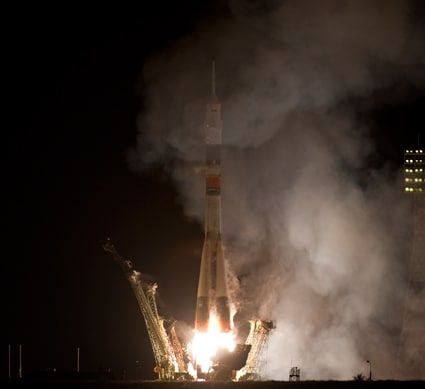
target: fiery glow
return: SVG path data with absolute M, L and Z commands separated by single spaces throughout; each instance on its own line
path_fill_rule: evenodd
M 207 373 L 212 367 L 214 357 L 219 349 L 225 348 L 229 351 L 233 351 L 235 347 L 234 337 L 232 332 L 220 332 L 219 324 L 215 317 L 211 317 L 209 325 L 208 332 L 195 332 L 191 347 L 192 356 L 194 364 L 194 368 L 199 367 L 202 373 Z

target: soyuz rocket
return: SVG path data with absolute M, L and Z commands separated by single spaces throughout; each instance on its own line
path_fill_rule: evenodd
M 210 324 L 210 319 L 214 316 L 217 321 L 220 332 L 229 332 L 231 328 L 230 311 L 221 233 L 221 176 L 220 157 L 222 138 L 222 128 L 221 105 L 216 95 L 215 86 L 215 62 L 212 61 L 212 91 L 210 99 L 206 106 L 206 117 L 204 125 L 206 150 L 205 183 L 206 196 L 205 207 L 205 218 L 204 231 L 205 235 L 202 253 L 198 286 L 195 325 L 195 330 L 202 332 L 207 332 Z

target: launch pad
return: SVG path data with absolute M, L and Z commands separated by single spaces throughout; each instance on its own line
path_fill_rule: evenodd
M 114 259 L 121 267 L 132 288 L 145 322 L 155 359 L 156 365 L 153 369 L 160 381 L 229 381 L 233 382 L 250 381 L 261 381 L 261 357 L 267 343 L 269 333 L 274 327 L 273 322 L 267 322 L 260 320 L 251 320 L 249 334 L 244 344 L 236 344 L 234 349 L 230 350 L 223 347 L 216 350 L 216 354 L 211 357 L 211 363 L 207 370 L 203 371 L 193 360 L 193 356 L 188 352 L 188 348 L 182 346 L 175 329 L 176 321 L 167 319 L 159 315 L 155 296 L 158 284 L 147 284 L 142 281 L 141 273 L 134 269 L 132 262 L 122 257 L 108 238 L 103 246 L 104 250 L 111 253 Z

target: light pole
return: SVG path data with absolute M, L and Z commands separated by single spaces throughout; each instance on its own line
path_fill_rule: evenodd
M 141 379 L 141 365 L 139 360 L 136 360 L 136 377 L 137 379 Z
M 81 372 L 80 371 L 80 349 L 81 348 L 77 347 L 77 373 Z
M 365 361 L 369 364 L 369 379 L 367 380 L 371 381 L 372 379 L 372 375 L 371 364 L 370 360 Z

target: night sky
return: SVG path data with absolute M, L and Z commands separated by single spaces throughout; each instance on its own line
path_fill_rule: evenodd
M 125 367 L 132 375 L 137 359 L 148 378 L 155 364 L 142 318 L 131 289 L 120 268 L 101 247 L 108 236 L 123 256 L 134 261 L 137 269 L 159 283 L 158 307 L 165 313 L 189 322 L 193 320 L 198 266 L 203 235 L 200 225 L 186 219 L 176 199 L 176 189 L 160 167 L 145 174 L 138 174 L 129 169 L 125 153 L 136 143 L 136 116 L 142 105 L 137 91 L 138 77 L 146 57 L 188 31 L 209 8 L 190 1 L 178 7 L 171 1 L 165 13 L 161 6 L 140 10 L 103 9 L 99 10 L 59 9 L 50 14 L 50 9 L 15 10 L 8 15 L 15 23 L 6 43 L 8 48 L 6 81 L 10 86 L 7 107 L 8 126 L 5 151 L 7 156 L 5 167 L 6 219 L 4 225 L 7 249 L 2 267 L 2 297 L 1 376 L 7 375 L 7 344 L 11 344 L 15 375 L 18 345 L 22 343 L 24 372 L 43 368 L 74 369 L 76 365 L 76 348 L 81 347 L 81 371 L 110 367 L 118 370 Z
M 76 369 L 77 346 L 80 348 L 80 369 L 88 371 L 111 368 L 118 376 L 123 368 L 132 377 L 154 378 L 154 360 L 144 323 L 130 285 L 109 253 L 103 252 L 102 245 L 109 236 L 122 256 L 133 261 L 135 268 L 144 274 L 147 280 L 158 282 L 158 307 L 162 314 L 191 326 L 194 319 L 197 281 L 203 238 L 202 222 L 185 214 L 183 201 L 167 164 L 156 163 L 138 172 L 130 167 L 129 156 L 138 143 L 138 116 L 145 108 L 143 79 L 141 73 L 145 63 L 183 37 L 196 37 L 200 27 L 213 25 L 218 20 L 232 18 L 238 2 L 188 1 L 166 1 L 138 9 L 50 9 L 35 7 L 8 10 L 4 15 L 10 26 L 3 50 L 6 108 L 3 132 L 6 137 L 6 179 L 3 184 L 6 200 L 3 228 L 6 246 L 2 263 L 1 301 L 0 376 L 7 377 L 7 345 L 12 346 L 12 374 L 16 376 L 19 344 L 23 344 L 23 373 L 50 368 L 67 371 Z M 376 143 L 375 153 L 368 156 L 368 163 L 374 168 L 393 170 L 403 163 L 403 147 L 414 145 L 421 130 L 423 146 L 425 97 L 423 77 L 416 83 L 404 77 L 360 96 L 346 96 L 344 103 L 354 105 L 358 121 L 369 128 L 370 136 Z M 179 99 L 185 94 L 175 90 Z M 170 100 L 176 96 L 170 95 L 163 98 Z M 210 77 L 206 66 L 205 79 Z

